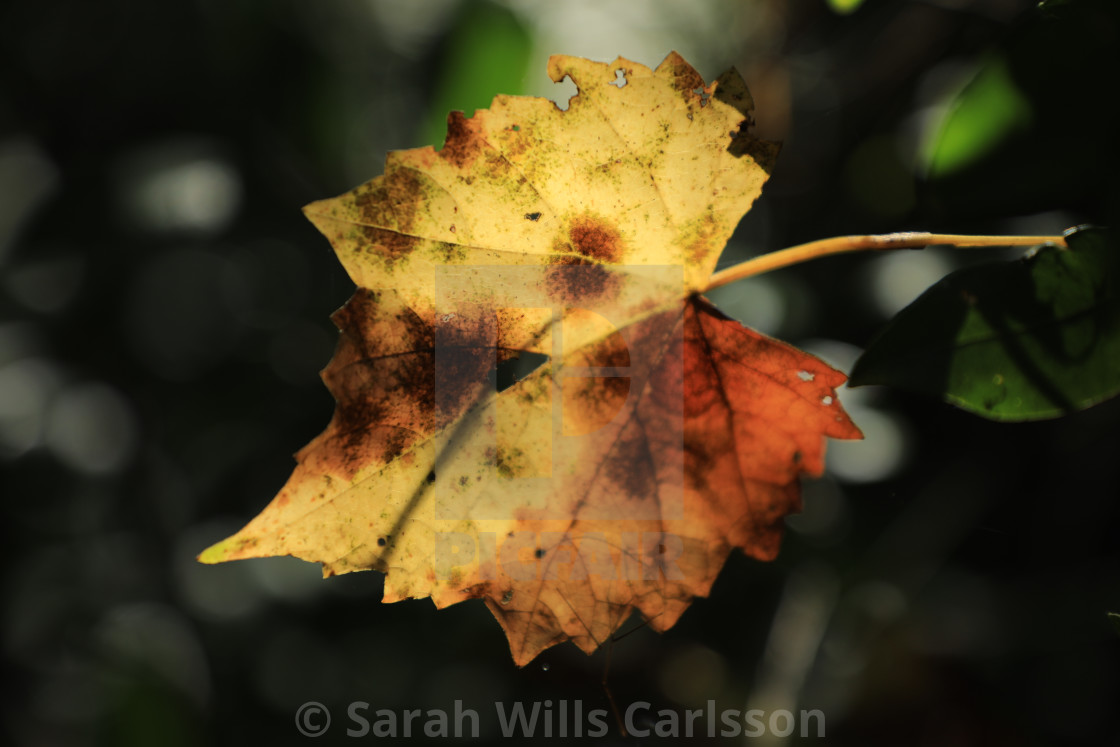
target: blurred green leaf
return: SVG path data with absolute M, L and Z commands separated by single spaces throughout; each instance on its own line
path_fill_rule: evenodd
M 1120 145 L 1114 134 L 1120 125 L 1120 110 L 1102 86 L 1120 74 L 1120 55 L 1115 54 L 1120 38 L 1120 3 L 1115 0 L 1070 0 L 1049 2 L 1024 15 L 986 55 L 983 68 L 950 105 L 949 113 L 919 151 L 919 165 L 925 167 L 926 182 L 921 190 L 922 208 L 932 216 L 990 218 L 1073 207 L 1082 215 L 1095 215 L 1105 225 L 1115 225 L 1120 218 L 1120 183 L 1113 176 L 1120 168 Z
M 1107 613 L 1109 620 L 1118 634 L 1120 634 L 1120 614 L 1116 613 Z
M 827 0 L 829 7 L 835 12 L 839 14 L 850 14 L 857 10 L 864 2 L 864 0 Z
M 487 2 L 465 3 L 463 13 L 451 31 L 438 82 L 425 126 L 423 142 L 439 146 L 446 136 L 448 112 L 455 110 L 462 111 L 470 118 L 476 109 L 489 107 L 495 94 L 522 95 L 532 45 L 530 35 L 509 9 Z
M 855 364 L 849 385 L 884 384 L 937 396 L 974 413 L 997 420 L 1014 421 L 1054 417 L 1087 407 L 1120 392 L 1120 256 L 1108 230 L 1084 228 L 1067 233 L 1068 248 L 1046 245 L 1018 261 L 965 268 L 947 276 L 898 314 Z
M 926 172 L 935 177 L 952 173 L 969 165 L 995 148 L 1010 135 L 1027 129 L 1032 119 L 1032 106 L 1015 84 L 1006 60 L 1001 56 L 992 56 L 982 64 L 977 73 L 949 106 L 948 114 L 922 145 L 922 158 Z

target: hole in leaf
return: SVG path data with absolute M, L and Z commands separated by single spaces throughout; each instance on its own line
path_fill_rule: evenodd
M 814 375 L 810 372 L 802 370 L 798 372 L 798 376 L 800 380 L 806 382 L 810 382 L 814 380 Z
M 621 67 L 615 71 L 616 75 L 616 79 L 608 84 L 618 87 L 620 89 L 628 84 L 625 74 L 625 72 Z
M 711 96 L 711 94 L 703 88 L 699 87 L 693 89 L 693 93 L 697 94 L 701 100 L 701 108 L 707 105 Z
M 535 551 L 535 556 L 538 560 L 539 559 L 545 556 L 545 551 L 541 548 L 537 548 Z
M 565 76 L 562 80 L 553 86 L 553 95 L 548 97 L 554 102 L 558 109 L 565 111 L 569 108 L 571 99 L 575 97 L 578 93 L 578 88 L 572 80 L 570 76 Z
M 502 392 L 529 376 L 548 360 L 549 356 L 536 353 L 522 351 L 514 357 L 498 362 L 496 369 L 492 374 L 494 378 L 494 383 L 497 391 Z
M 827 406 L 833 404 L 833 399 L 830 395 L 825 395 L 821 400 L 822 404 Z

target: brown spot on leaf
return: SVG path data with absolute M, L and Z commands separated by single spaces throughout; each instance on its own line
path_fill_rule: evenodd
M 473 164 L 482 152 L 483 148 L 483 141 L 478 130 L 477 120 L 466 118 L 464 113 L 460 111 L 451 111 L 448 116 L 448 131 L 443 148 L 439 151 L 438 155 L 459 168 L 465 168 Z
M 588 214 L 581 216 L 572 222 L 569 232 L 571 250 L 588 258 L 604 263 L 617 263 L 623 255 L 618 229 L 614 224 L 596 216 Z
M 390 258 L 396 259 L 411 251 L 415 246 L 415 238 L 401 235 L 410 232 L 414 227 L 418 211 L 425 202 L 432 185 L 421 178 L 415 170 L 397 167 L 387 171 L 384 176 L 355 191 L 352 198 L 363 233 L 371 242 L 383 247 Z
M 438 426 L 442 428 L 463 414 L 480 396 L 485 388 L 491 387 L 490 376 L 495 364 L 496 330 L 492 315 L 473 313 L 465 309 L 462 313 L 444 315 L 440 320 L 437 332 L 435 356 L 435 400 Z
M 388 201 L 389 192 L 385 183 L 385 177 L 381 177 L 354 190 L 351 196 L 354 208 L 362 223 L 374 226 L 390 226 L 395 225 L 396 221 L 392 206 Z
M 444 263 L 450 264 L 465 261 L 467 257 L 467 253 L 461 244 L 445 243 L 440 244 L 439 250 Z M 454 232 L 454 226 L 452 226 L 452 232 Z
M 567 240 L 558 239 L 553 248 L 556 253 L 551 259 L 552 266 L 546 273 L 546 289 L 550 296 L 558 302 L 575 305 L 580 301 L 598 302 L 617 292 L 620 276 L 601 265 L 618 263 L 624 255 L 624 249 L 619 232 L 615 224 L 594 214 L 585 214 L 573 219 L 567 233 Z
M 719 225 L 713 214 L 714 206 L 710 205 L 701 218 L 689 227 L 691 235 L 686 246 L 686 262 L 697 265 L 702 265 L 715 253 L 721 252 L 725 242 L 724 237 L 718 235 Z
M 631 420 L 623 430 L 610 455 L 603 463 L 604 475 L 617 493 L 640 499 L 647 499 L 656 496 L 658 488 L 656 468 L 649 441 L 644 431 L 637 422 Z
M 403 259 L 413 252 L 420 242 L 418 238 L 391 230 L 364 225 L 356 226 L 373 250 L 384 256 L 391 262 Z
M 381 455 L 382 463 L 388 463 L 400 456 L 416 439 L 418 434 L 407 429 L 401 428 L 393 428 L 387 430 L 385 437 L 382 441 L 383 451 Z
M 515 129 L 511 129 L 502 132 L 498 138 L 499 146 L 504 157 L 510 160 L 516 160 L 526 152 L 529 151 L 533 141 L 523 133 Z
M 429 432 L 433 425 L 432 412 L 431 349 L 401 356 L 386 357 L 379 354 L 376 343 L 356 335 L 354 328 L 344 328 L 333 363 L 324 373 L 324 379 L 338 401 L 334 417 L 323 437 L 336 446 L 331 448 L 330 470 L 349 480 L 362 465 L 383 464 L 403 453 L 422 432 Z
M 666 70 L 671 74 L 671 84 L 676 91 L 692 93 L 697 88 L 705 88 L 706 84 L 702 76 L 686 61 L 677 52 L 672 52 L 665 59 L 658 68 L 659 74 Z
M 599 302 L 610 297 L 617 292 L 621 279 L 618 274 L 603 266 L 582 258 L 561 255 L 551 258 L 552 266 L 547 269 L 545 275 L 546 289 L 550 297 L 560 303 L 573 306 L 588 302 Z
M 488 447 L 484 453 L 486 464 L 494 468 L 500 476 L 507 479 L 515 477 L 522 473 L 524 466 L 524 452 L 519 448 Z
M 462 591 L 468 598 L 483 598 L 490 595 L 491 583 L 487 581 L 471 585 L 463 589 Z
M 684 440 L 685 473 L 693 483 L 697 476 L 709 474 L 716 461 L 726 449 L 718 448 L 707 442 L 702 434 L 686 433 Z

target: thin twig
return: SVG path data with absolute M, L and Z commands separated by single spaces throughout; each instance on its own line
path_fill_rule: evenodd
M 833 254 L 870 250 L 915 249 L 933 245 L 948 245 L 961 248 L 970 247 L 1030 246 L 1049 243 L 1065 246 L 1065 239 L 1061 236 L 983 236 L 939 234 L 924 232 L 903 232 L 890 234 L 845 236 L 818 240 L 756 257 L 713 274 L 707 287 L 706 291 L 749 277 Z
M 608 642 L 603 672 L 601 681 L 601 685 L 606 695 L 622 737 L 626 738 L 628 735 L 625 727 L 625 723 L 620 713 L 612 692 L 609 686 L 608 681 L 614 638 L 609 638 Z

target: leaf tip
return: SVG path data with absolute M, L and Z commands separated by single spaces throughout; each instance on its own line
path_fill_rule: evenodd
M 239 537 L 239 535 L 234 535 L 212 545 L 201 552 L 195 559 L 199 562 L 205 564 L 215 564 L 249 557 L 246 548 L 258 544 L 256 539 Z
M 196 556 L 197 561 L 204 564 L 215 564 L 223 562 L 227 559 L 228 549 L 228 539 L 208 547 Z
M 328 223 L 333 212 L 331 203 L 337 203 L 337 198 L 331 199 L 318 200 L 303 206 L 301 211 L 306 219 L 310 222 L 322 233 L 329 236 L 328 229 Z
M 866 386 L 872 382 L 867 379 L 867 365 L 863 363 L 864 359 L 863 354 L 857 360 L 848 376 L 845 386 L 851 388 Z

